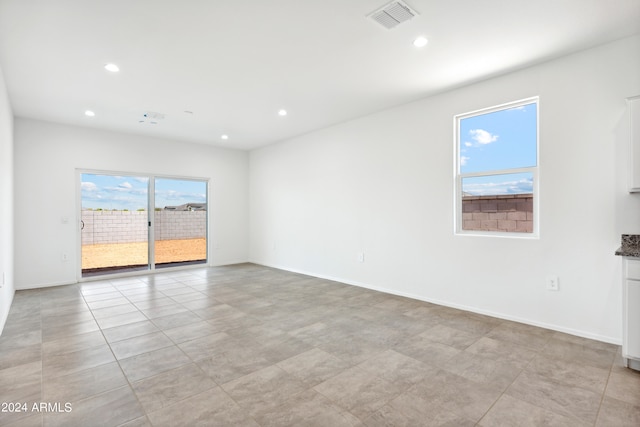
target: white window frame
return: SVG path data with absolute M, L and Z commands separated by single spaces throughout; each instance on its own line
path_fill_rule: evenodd
M 454 130 L 454 234 L 464 236 L 484 236 L 529 239 L 538 239 L 540 234 L 539 184 L 540 178 L 539 168 L 540 158 L 539 130 L 540 126 L 540 98 L 536 96 L 477 110 L 454 116 L 453 122 Z M 467 173 L 460 173 L 460 160 L 461 156 L 460 147 L 460 124 L 463 119 L 518 107 L 535 103 L 536 113 L 536 165 L 532 167 L 506 169 Z M 464 178 L 509 174 L 514 173 L 531 173 L 533 177 L 533 233 L 521 232 L 486 231 L 478 230 L 462 230 L 463 223 L 462 182 Z

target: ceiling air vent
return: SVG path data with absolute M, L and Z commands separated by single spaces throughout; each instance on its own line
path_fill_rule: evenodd
M 375 21 L 386 28 L 391 29 L 401 23 L 409 20 L 418 15 L 416 11 L 411 8 L 405 3 L 401 1 L 393 1 L 368 15 L 368 17 Z

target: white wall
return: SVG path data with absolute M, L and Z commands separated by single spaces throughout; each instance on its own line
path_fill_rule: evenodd
M 86 169 L 134 173 L 206 178 L 210 178 L 209 221 L 209 251 L 211 264 L 218 265 L 247 261 L 248 245 L 248 154 L 245 152 L 109 132 L 16 118 L 15 128 L 15 284 L 17 289 L 72 283 L 77 280 L 79 268 L 78 232 L 76 227 L 79 211 L 77 196 L 77 169 Z M 69 254 L 69 262 L 62 262 L 62 252 Z M 62 221 L 63 216 L 70 219 L 66 225 Z
M 594 338 L 617 343 L 621 342 L 621 259 L 613 255 L 622 233 L 640 233 L 640 196 L 625 193 L 626 150 L 624 145 L 628 135 L 624 98 L 640 94 L 640 37 L 633 37 L 325 129 L 250 152 L 250 259 L 254 262 L 320 276 Z M 453 235 L 453 115 L 534 96 L 540 95 L 540 240 Z M 545 277 L 552 274 L 560 276 L 560 292 L 545 290 Z M 365 252 L 365 263 L 357 262 L 357 252 Z
M 7 93 L 2 71 L 0 68 L 0 335 L 2 332 L 14 294 L 13 251 L 13 132 L 13 116 Z

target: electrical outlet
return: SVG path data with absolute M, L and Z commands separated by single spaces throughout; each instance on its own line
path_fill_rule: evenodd
M 62 253 L 61 258 L 62 262 L 67 262 L 68 260 L 68 254 L 66 253 Z
M 552 275 L 554 276 L 548 276 L 546 279 L 546 289 L 552 291 L 558 291 L 559 289 L 559 281 L 558 276 Z
M 363 263 L 364 261 L 364 254 L 363 252 L 359 252 L 357 255 L 358 262 Z

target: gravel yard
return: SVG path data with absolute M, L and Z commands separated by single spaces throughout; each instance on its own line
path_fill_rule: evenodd
M 122 243 L 82 245 L 82 270 L 112 267 L 143 265 L 148 264 L 148 246 L 146 242 Z M 206 238 L 196 238 L 194 239 L 170 240 L 160 240 L 155 242 L 156 264 L 202 260 L 206 260 Z

